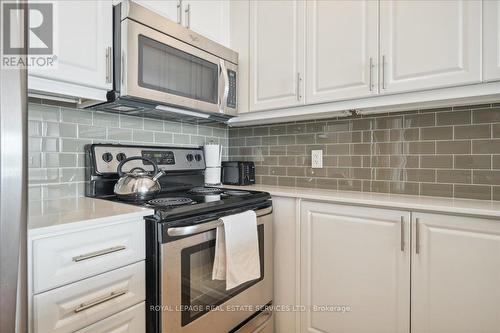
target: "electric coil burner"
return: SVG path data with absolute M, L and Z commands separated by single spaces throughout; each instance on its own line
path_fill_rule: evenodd
M 224 193 L 227 195 L 238 196 L 242 196 L 249 195 L 252 193 L 247 191 L 231 190 L 226 190 Z
M 213 194 L 219 194 L 223 193 L 223 190 L 219 189 L 220 188 L 204 187 L 197 187 L 190 190 L 189 193 L 196 194 L 210 195 Z
M 183 197 L 174 197 L 170 198 L 161 198 L 149 200 L 148 203 L 149 204 L 155 207 L 171 207 L 185 205 L 192 204 L 195 202 L 192 199 Z
M 272 312 L 264 307 L 272 302 L 273 289 L 272 220 L 272 204 L 269 193 L 253 191 L 229 190 L 213 187 L 204 187 L 205 162 L 202 148 L 164 147 L 152 147 L 107 144 L 86 145 L 86 196 L 131 204 L 154 209 L 154 215 L 145 218 L 146 243 L 146 332 L 151 333 L 194 333 L 206 331 L 212 333 L 250 331 L 257 327 L 264 327 L 260 332 L 272 332 L 273 322 Z M 261 277 L 226 291 L 225 281 L 212 280 L 212 271 L 215 248 L 216 228 L 220 225 L 219 218 L 238 213 L 253 209 L 257 216 Z M 154 198 L 146 202 L 125 202 L 114 195 L 113 188 L 118 179 L 117 166 L 124 157 L 142 156 L 154 161 L 166 174 L 159 179 L 161 190 Z M 123 168 L 125 173 L 134 168 L 140 168 L 150 173 L 153 169 L 152 165 L 139 159 L 128 162 Z M 218 311 L 211 310 L 219 307 L 251 304 L 265 310 Z M 161 310 L 164 308 L 175 308 L 181 311 Z

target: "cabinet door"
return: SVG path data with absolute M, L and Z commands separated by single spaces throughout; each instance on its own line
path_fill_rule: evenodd
M 472 332 L 495 333 L 500 331 L 500 224 L 498 220 L 490 220 L 444 215 L 417 213 L 412 215 L 414 223 L 412 261 L 412 333 L 442 332 L 467 333 Z
M 175 22 L 180 23 L 182 17 L 180 5 L 180 0 L 133 0 L 137 3 L 165 17 Z
M 376 66 L 378 59 L 378 2 L 370 0 L 354 1 L 311 0 L 306 2 L 307 19 L 306 76 L 306 100 L 308 104 L 360 97 L 376 94 L 378 89 Z
M 483 1 L 483 33 L 484 37 L 483 58 L 483 79 L 489 81 L 500 80 L 500 1 L 494 0 Z
M 458 0 L 454 1 L 443 0 L 439 1 L 407 1 L 381 0 L 380 5 L 380 57 L 381 93 L 389 93 L 405 91 L 420 90 L 481 82 L 481 1 Z
M 55 53 L 57 57 L 57 69 L 29 69 L 30 76 L 83 86 L 108 90 L 112 88 L 108 58 L 112 45 L 112 1 L 80 1 L 72 0 L 56 2 L 54 12 L 56 16 L 54 29 L 57 33 L 54 38 L 57 38 Z M 46 89 L 37 85 L 36 89 L 58 94 L 61 91 L 49 91 L 57 88 L 47 85 Z
M 184 14 L 183 22 L 185 26 L 200 34 L 228 47 L 229 43 L 229 1 L 225 0 L 183 0 L 183 8 Z
M 303 84 L 302 79 L 304 71 L 304 47 L 305 43 L 304 32 L 305 1 L 301 0 L 276 0 L 272 1 L 250 1 L 250 107 L 250 111 L 289 107 L 303 104 L 302 89 Z
M 288 306 L 298 304 L 298 295 L 297 291 L 298 287 L 298 265 L 299 241 L 298 243 L 299 226 L 297 213 L 297 200 L 294 198 L 280 197 L 273 196 L 273 225 L 274 275 L 274 285 L 273 304 L 278 307 L 283 307 L 284 309 Z M 276 311 L 274 314 L 274 333 L 292 333 L 297 331 L 297 312 L 293 311 Z
M 312 202 L 302 202 L 301 212 L 301 304 L 312 309 L 303 313 L 301 318 L 302 332 L 385 333 L 409 333 L 410 279 L 409 212 Z

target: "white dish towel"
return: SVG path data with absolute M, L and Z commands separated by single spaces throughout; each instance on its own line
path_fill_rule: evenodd
M 232 289 L 245 282 L 259 278 L 261 275 L 256 213 L 252 210 L 238 214 L 227 216 L 221 218 L 222 225 L 217 227 L 216 234 L 215 256 L 214 260 L 212 276 L 212 280 L 226 280 L 226 290 Z

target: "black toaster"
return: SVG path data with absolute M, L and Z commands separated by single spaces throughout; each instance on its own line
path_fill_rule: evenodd
M 222 183 L 229 185 L 248 185 L 255 184 L 255 166 L 254 162 L 240 161 L 232 161 L 230 162 L 222 162 Z

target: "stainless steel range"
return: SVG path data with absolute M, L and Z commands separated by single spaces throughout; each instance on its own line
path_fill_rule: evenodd
M 272 204 L 269 193 L 205 187 L 203 174 L 205 166 L 202 148 L 128 146 L 107 144 L 94 144 L 86 146 L 86 176 L 88 181 L 86 196 L 115 201 L 123 201 L 113 193 L 114 186 L 118 179 L 117 168 L 119 163 L 127 157 L 142 156 L 155 162 L 166 174 L 160 178 L 161 190 L 154 198 L 142 201 L 124 201 L 126 203 L 154 208 L 155 214 L 146 218 L 146 249 L 147 309 L 146 313 L 147 331 L 168 333 L 181 332 L 212 332 L 216 333 L 237 332 L 273 332 L 273 314 L 266 305 L 272 304 L 273 287 L 272 236 Z M 226 291 L 225 281 L 212 280 L 212 270 L 215 248 L 215 236 L 220 217 L 254 209 L 257 216 L 261 277 Z M 134 169 L 153 171 L 154 167 L 146 160 L 133 160 L 123 165 L 123 172 L 129 172 Z

